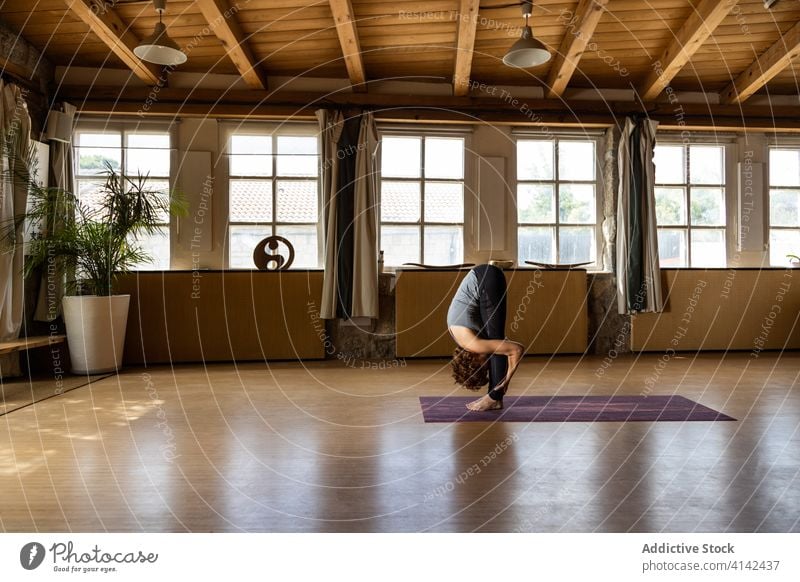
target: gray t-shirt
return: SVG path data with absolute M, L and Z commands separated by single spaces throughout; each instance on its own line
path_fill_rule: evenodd
M 471 269 L 462 281 L 455 294 L 449 308 L 447 315 L 447 325 L 450 326 L 456 325 L 466 327 L 473 330 L 477 335 L 484 326 L 480 311 L 480 295 L 477 274 Z

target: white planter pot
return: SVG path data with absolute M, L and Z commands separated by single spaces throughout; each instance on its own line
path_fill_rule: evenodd
M 73 374 L 93 374 L 117 371 L 121 367 L 130 299 L 130 295 L 113 295 L 111 296 L 67 296 L 63 298 L 63 310 Z

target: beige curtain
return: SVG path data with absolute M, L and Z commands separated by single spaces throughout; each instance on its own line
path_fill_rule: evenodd
M 653 159 L 658 122 L 647 119 L 634 121 L 628 117 L 623 128 L 618 151 L 619 177 L 619 187 L 617 221 L 617 286 L 618 310 L 620 314 L 640 312 L 661 312 L 664 306 L 662 294 L 655 210 L 655 170 Z
M 34 320 L 49 322 L 54 320 L 61 315 L 61 301 L 65 292 L 65 274 L 58 269 L 54 263 L 46 265 L 42 273 L 37 303 L 34 315 Z M 74 192 L 73 161 L 73 154 L 72 143 L 55 140 L 50 140 L 50 186 L 70 192 Z M 53 217 L 52 222 L 48 227 L 57 228 L 72 217 L 62 215 Z M 72 105 L 64 103 L 63 112 L 70 118 L 74 118 L 77 108 Z
M 353 317 L 364 317 L 377 318 L 379 301 L 378 286 L 378 190 L 377 151 L 379 139 L 373 114 L 369 112 L 362 115 L 359 137 L 359 147 L 356 158 L 357 178 L 355 186 L 354 225 L 354 255 L 352 309 L 351 313 Z
M 319 110 L 317 116 L 320 125 L 323 169 L 322 176 L 325 265 L 322 302 L 320 316 L 325 319 L 365 317 L 378 318 L 377 229 L 378 225 L 377 188 L 377 160 L 378 134 L 372 113 L 361 113 L 346 117 L 342 112 Z
M 331 319 L 336 317 L 337 300 L 337 288 L 336 263 L 338 247 L 336 237 L 328 234 L 336 232 L 337 215 L 336 208 L 336 185 L 338 181 L 338 166 L 337 162 L 338 142 L 342 133 L 344 117 L 340 111 L 317 110 L 316 114 L 320 127 L 322 163 L 323 222 L 324 264 L 323 292 L 321 301 L 320 316 L 325 319 Z
M 30 137 L 30 119 L 23 94 L 17 86 L 4 83 L 0 78 L 0 129 L 2 133 L 2 150 L 0 150 L 0 222 L 7 223 L 25 211 L 27 202 L 27 180 L 14 178 L 20 171 L 25 172 L 27 168 L 19 168 L 26 163 Z M 21 228 L 17 234 L 17 244 L 6 250 L 0 252 L 0 342 L 18 339 L 23 321 L 24 285 L 22 270 L 24 257 L 23 248 L 23 234 Z M 20 374 L 18 353 L 0 356 L 0 376 L 11 376 Z

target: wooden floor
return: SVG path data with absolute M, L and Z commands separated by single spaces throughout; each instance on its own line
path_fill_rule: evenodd
M 5 378 L 0 378 L 0 416 L 42 400 L 60 395 L 75 389 L 80 388 L 96 380 L 109 376 L 109 374 L 87 376 L 83 375 L 60 375 L 57 380 L 52 374 L 38 374 L 33 377 Z
M 341 362 L 193 366 L 132 370 L 0 417 L 0 529 L 7 531 L 369 531 L 601 531 L 800 532 L 800 389 L 800 354 L 763 353 L 756 359 L 747 354 L 672 357 L 663 369 L 653 394 L 680 394 L 738 418 L 738 422 L 518 423 L 423 424 L 417 396 L 449 394 L 453 389 L 443 360 L 408 362 L 405 367 L 371 370 L 347 367 Z M 518 394 L 640 394 L 658 367 L 658 355 L 618 357 L 599 375 L 602 357 L 526 358 L 511 391 Z

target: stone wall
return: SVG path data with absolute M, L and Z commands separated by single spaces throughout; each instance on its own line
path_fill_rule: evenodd
M 373 320 L 346 322 L 339 320 L 327 320 L 326 325 L 326 331 L 335 348 L 335 353 L 325 356 L 330 359 L 341 359 L 349 364 L 356 365 L 356 362 L 367 360 L 394 360 L 396 356 L 395 319 L 395 275 L 388 273 L 382 273 L 379 278 L 379 319 Z
M 589 273 L 587 282 L 588 292 L 589 340 L 587 353 L 602 355 L 607 355 L 611 349 L 621 353 L 630 352 L 630 330 L 631 320 L 630 315 L 622 315 L 617 312 L 616 279 L 613 273 Z
M 0 62 L 5 63 L 7 69 L 6 74 L 7 80 L 18 84 L 24 91 L 25 98 L 32 121 L 32 138 L 39 140 L 45 124 L 49 108 L 49 99 L 55 75 L 55 69 L 52 63 L 43 56 L 41 52 L 28 42 L 20 35 L 0 21 Z

